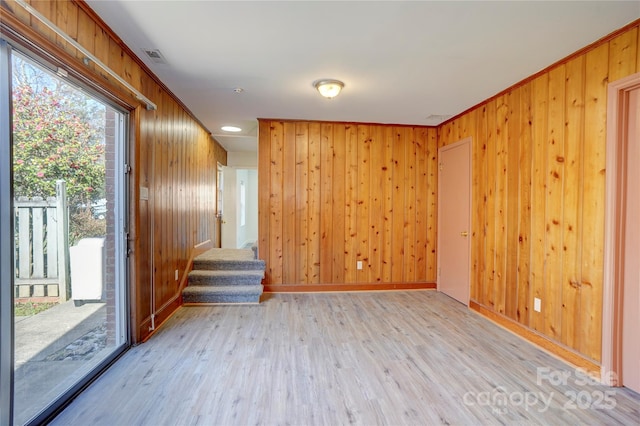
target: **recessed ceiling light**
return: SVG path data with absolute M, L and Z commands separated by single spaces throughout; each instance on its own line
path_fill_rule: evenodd
M 228 132 L 238 132 L 242 131 L 242 129 L 238 127 L 234 126 L 223 126 L 222 125 L 221 130 Z

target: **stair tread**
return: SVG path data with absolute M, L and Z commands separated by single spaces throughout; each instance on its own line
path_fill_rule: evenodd
M 216 294 L 221 293 L 230 294 L 253 293 L 263 293 L 263 287 L 260 283 L 256 285 L 244 285 L 222 286 L 204 286 L 198 285 L 188 286 L 183 290 L 183 294 L 186 293 L 191 293 L 195 294 L 199 293 Z
M 193 269 L 188 275 L 211 276 L 260 276 L 260 277 L 264 276 L 264 271 L 260 270 L 213 270 L 197 269 Z
M 202 260 L 200 261 L 194 261 L 193 268 L 195 270 L 242 270 L 246 271 L 253 270 L 265 270 L 266 266 L 265 262 L 262 260 L 238 261 L 226 260 Z
M 254 252 L 250 249 L 233 249 L 213 248 L 198 256 L 193 260 L 198 261 L 255 261 Z

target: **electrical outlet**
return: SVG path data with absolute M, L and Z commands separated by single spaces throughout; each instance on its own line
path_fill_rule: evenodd
M 537 312 L 541 312 L 541 299 L 536 297 L 535 299 L 534 297 L 534 311 Z
M 357 270 L 362 270 L 363 268 L 363 266 L 362 261 L 357 261 Z
M 175 280 L 177 281 L 179 278 L 179 271 L 177 268 L 175 271 Z

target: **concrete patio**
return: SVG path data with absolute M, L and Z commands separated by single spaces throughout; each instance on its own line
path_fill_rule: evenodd
M 15 424 L 23 424 L 57 397 L 93 368 L 112 351 L 106 347 L 106 303 L 86 303 L 76 307 L 73 301 L 67 301 L 35 315 L 24 317 L 15 317 L 15 357 L 14 361 L 15 387 Z

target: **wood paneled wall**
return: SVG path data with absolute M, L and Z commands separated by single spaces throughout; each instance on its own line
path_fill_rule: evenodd
M 303 121 L 259 120 L 259 254 L 267 263 L 265 284 L 272 290 L 284 285 L 292 285 L 311 290 L 318 284 L 332 284 L 338 289 L 358 288 L 352 284 L 363 284 L 372 288 L 385 284 L 434 283 L 436 276 L 435 245 L 436 241 L 437 133 L 435 128 Z M 356 269 L 357 261 L 362 261 L 363 269 Z
M 195 245 L 213 239 L 216 196 L 216 162 L 226 164 L 226 153 L 194 117 L 95 14 L 83 1 L 63 1 L 31 2 L 35 8 L 158 105 L 157 111 L 148 111 L 124 89 L 92 64 L 85 66 L 82 62 L 83 55 L 43 25 L 11 0 L 1 2 L 0 17 L 3 32 L 29 41 L 30 46 L 48 54 L 73 74 L 89 82 L 122 105 L 131 109 L 131 153 L 132 176 L 130 190 L 131 199 L 132 277 L 131 285 L 133 330 L 134 341 L 140 341 L 150 334 L 151 314 L 155 315 L 156 327 L 180 305 L 179 281 L 174 280 L 176 268 L 183 277 Z M 140 200 L 140 187 L 149 188 L 149 200 Z
M 605 150 L 607 95 L 607 83 L 640 71 L 639 33 L 638 22 L 586 49 L 439 127 L 439 147 L 470 136 L 473 141 L 472 272 L 471 299 L 491 311 L 515 321 L 597 362 L 601 356 L 601 343 L 605 193 Z M 534 297 L 542 300 L 542 310 L 538 313 L 533 310 Z

